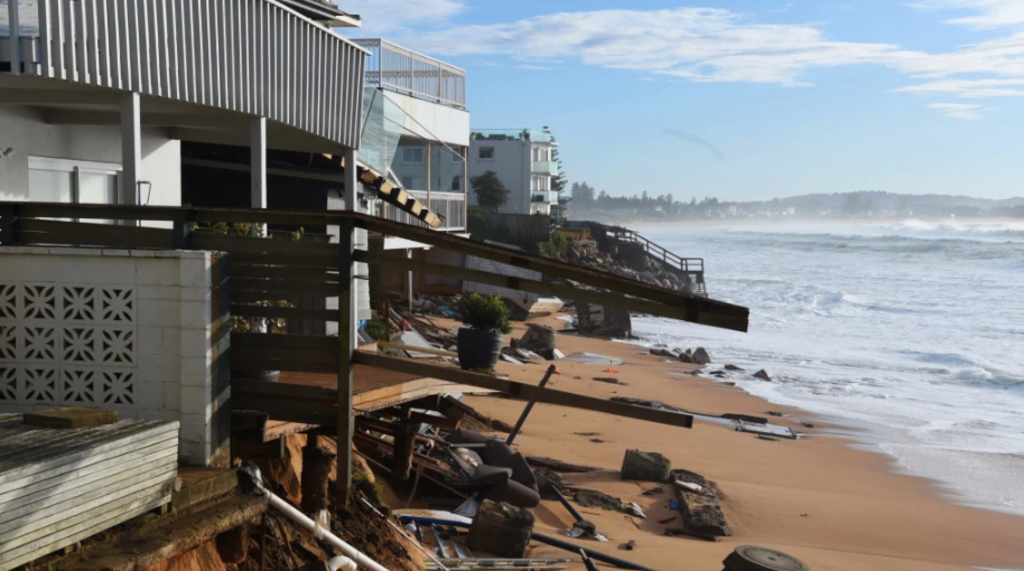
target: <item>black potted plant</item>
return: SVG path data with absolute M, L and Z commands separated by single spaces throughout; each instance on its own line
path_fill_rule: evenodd
M 464 326 L 459 329 L 457 339 L 457 350 L 461 367 L 468 370 L 492 370 L 499 357 L 500 351 L 504 344 L 503 334 L 511 333 L 512 329 L 509 323 L 511 312 L 499 295 L 486 296 L 474 293 L 463 299 L 463 316 Z

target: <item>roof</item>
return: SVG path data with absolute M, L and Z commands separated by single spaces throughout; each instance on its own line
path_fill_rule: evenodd
M 281 3 L 309 18 L 318 21 L 324 22 L 336 27 L 361 27 L 361 18 L 357 15 L 349 14 L 341 10 L 330 0 L 277 0 Z

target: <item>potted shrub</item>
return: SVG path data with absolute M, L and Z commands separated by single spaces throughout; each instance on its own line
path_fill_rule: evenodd
M 491 371 L 498 360 L 500 351 L 504 344 L 503 334 L 511 333 L 512 329 L 509 323 L 511 312 L 499 295 L 484 296 L 474 293 L 463 299 L 463 316 L 464 326 L 459 329 L 457 339 L 457 350 L 461 367 L 468 370 L 478 369 Z

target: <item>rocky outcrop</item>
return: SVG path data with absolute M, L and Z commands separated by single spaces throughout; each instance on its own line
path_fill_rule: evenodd
M 763 369 L 762 369 L 753 374 L 754 377 L 771 383 L 772 379 L 768 373 Z
M 707 351 L 703 347 L 699 347 L 693 351 L 692 358 L 693 362 L 703 365 L 708 364 L 712 362 L 710 357 Z
M 579 489 L 574 494 L 574 499 L 576 503 L 583 507 L 594 507 L 614 511 L 621 511 L 623 505 L 622 500 L 599 491 L 587 489 Z

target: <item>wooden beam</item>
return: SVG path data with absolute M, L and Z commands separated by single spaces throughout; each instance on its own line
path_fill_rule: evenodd
M 362 214 L 350 214 L 358 227 L 388 235 L 404 238 L 436 247 L 483 258 L 541 272 L 550 277 L 572 279 L 591 286 L 607 288 L 625 294 L 721 316 L 739 318 L 745 323 L 750 312 L 747 308 L 661 287 L 648 285 L 638 281 L 624 278 L 606 272 L 526 254 L 520 251 L 475 241 Z
M 415 272 L 462 279 L 468 281 L 559 297 L 568 300 L 585 301 L 615 308 L 732 329 L 746 330 L 746 319 L 715 315 L 688 308 L 624 296 L 613 293 L 571 287 L 566 285 L 550 283 L 459 267 L 389 256 L 377 252 L 357 251 L 355 255 L 357 261 L 368 263 L 377 263 Z
M 255 317 L 260 317 L 276 319 L 304 319 L 336 322 L 338 318 L 338 312 L 334 310 L 321 309 L 259 306 L 233 303 L 230 308 L 232 316 Z M 235 300 L 235 292 L 231 292 L 231 298 Z
M 693 417 L 688 414 L 637 406 L 526 384 L 453 368 L 358 352 L 355 356 L 355 363 L 401 372 L 435 378 L 507 393 L 519 398 L 538 402 L 588 410 L 686 428 L 692 428 Z
M 440 356 L 447 357 L 458 357 L 457 353 L 449 351 L 431 348 L 426 348 L 380 341 L 376 344 L 381 348 L 394 349 Z

